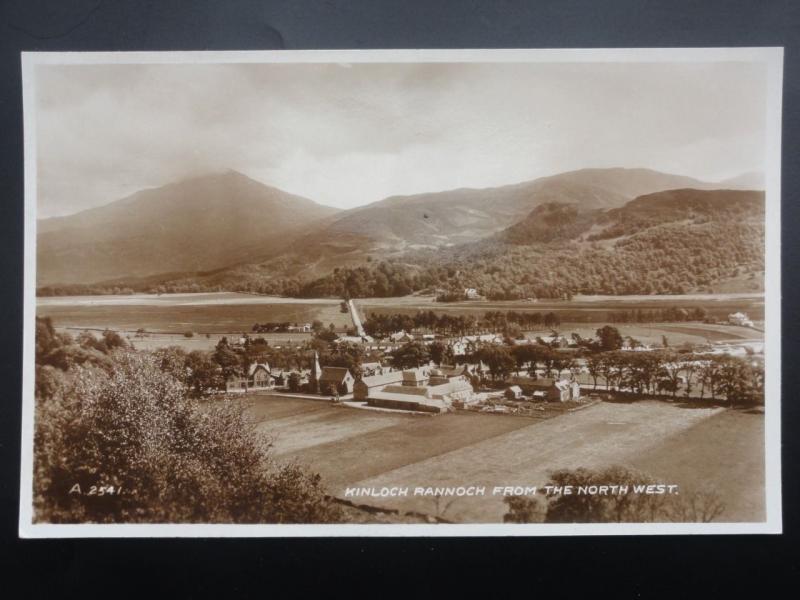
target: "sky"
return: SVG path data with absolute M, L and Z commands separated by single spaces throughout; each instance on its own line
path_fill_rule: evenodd
M 714 182 L 764 168 L 766 116 L 766 73 L 762 64 L 729 62 L 723 63 L 516 63 L 289 64 L 37 65 L 36 97 L 38 217 L 63 216 L 112 202 L 136 192 L 194 176 L 234 169 L 264 183 L 344 210 L 393 196 L 468 187 L 493 187 L 587 167 L 644 167 Z

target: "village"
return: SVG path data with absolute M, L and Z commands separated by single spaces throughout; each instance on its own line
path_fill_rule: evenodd
M 268 394 L 322 399 L 353 408 L 382 409 L 435 414 L 459 410 L 507 414 L 533 415 L 555 405 L 570 411 L 615 396 L 683 398 L 737 399 L 763 404 L 763 397 L 759 397 L 763 368 L 763 348 L 750 342 L 675 348 L 647 344 L 630 337 L 623 338 L 613 326 L 598 327 L 595 338 L 583 337 L 574 333 L 568 338 L 554 327 L 548 336 L 509 335 L 509 329 L 471 335 L 450 335 L 435 331 L 433 327 L 415 328 L 376 332 L 375 316 L 368 319 L 366 330 L 353 300 L 346 303 L 355 327 L 341 337 L 312 323 L 255 325 L 254 331 L 317 331 L 316 344 L 295 347 L 295 368 L 270 366 L 267 349 L 249 334 L 244 334 L 229 347 L 242 356 L 242 366 L 225 371 L 224 392 L 232 394 Z M 728 315 L 729 326 L 754 328 L 753 322 L 742 311 Z M 739 379 L 732 376 L 731 360 L 737 366 Z M 726 367 L 727 381 L 719 376 Z

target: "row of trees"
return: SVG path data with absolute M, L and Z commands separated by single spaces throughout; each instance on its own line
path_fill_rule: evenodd
M 543 326 L 549 328 L 558 327 L 561 321 L 558 315 L 552 311 L 547 313 L 516 311 L 487 311 L 482 316 L 444 313 L 438 314 L 431 310 L 419 311 L 413 314 L 401 313 L 381 313 L 373 312 L 364 320 L 363 325 L 367 334 L 379 338 L 400 331 L 420 331 L 432 332 L 444 335 L 471 335 L 486 332 L 505 332 L 510 325 L 518 325 L 517 329 L 529 329 Z

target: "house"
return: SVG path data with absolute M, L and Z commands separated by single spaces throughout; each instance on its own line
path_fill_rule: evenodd
M 373 362 L 365 362 L 361 364 L 361 373 L 363 377 L 366 377 L 375 375 L 379 375 L 389 371 L 388 367 L 383 367 L 380 362 L 375 361 Z
M 569 340 L 565 336 L 557 334 L 555 334 L 548 336 L 542 336 L 537 338 L 537 342 L 541 344 L 549 346 L 551 348 L 568 348 L 570 344 Z
M 403 375 L 402 371 L 389 371 L 384 373 L 363 377 L 353 385 L 354 399 L 358 401 L 366 401 L 370 395 L 383 389 L 389 385 L 397 385 L 402 383 L 403 379 Z
M 331 393 L 331 389 L 336 393 L 344 395 L 352 393 L 355 380 L 349 369 L 342 367 L 331 367 L 327 366 L 322 368 L 321 374 L 319 378 L 319 392 L 324 395 Z
M 388 336 L 391 341 L 397 343 L 406 343 L 414 341 L 414 336 L 402 330 L 401 331 L 393 333 Z
M 464 288 L 464 297 L 468 300 L 477 300 L 482 299 L 482 297 L 475 288 Z
M 452 352 L 453 356 L 458 357 L 466 355 L 468 350 L 468 345 L 466 341 L 462 340 L 457 340 L 450 342 L 449 347 Z
M 753 323 L 745 313 L 739 312 L 728 315 L 728 323 L 734 325 L 746 327 L 752 327 L 755 325 Z
M 256 390 L 271 389 L 274 385 L 274 380 L 271 374 L 269 365 L 266 363 L 255 363 L 250 365 L 246 376 L 235 374 L 230 375 L 226 381 L 226 392 L 245 392 L 249 390 Z
M 428 384 L 434 386 L 458 380 L 458 381 L 469 382 L 470 378 L 470 374 L 466 365 L 456 367 L 443 365 L 438 368 L 431 369 L 429 372 L 429 379 Z
M 580 397 L 580 386 L 575 380 L 562 379 L 558 380 L 551 378 L 513 377 L 509 383 L 513 386 L 517 386 L 534 399 L 554 402 L 577 401 Z
M 522 389 L 517 385 L 512 385 L 507 388 L 504 393 L 505 398 L 509 400 L 518 400 L 522 399 L 523 395 Z

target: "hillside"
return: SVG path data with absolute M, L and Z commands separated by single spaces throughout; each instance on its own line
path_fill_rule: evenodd
M 394 196 L 369 205 L 341 213 L 328 227 L 309 238 L 307 248 L 312 249 L 318 240 L 353 238 L 368 249 L 398 252 L 411 249 L 440 247 L 476 241 L 502 230 L 523 218 L 536 206 L 554 202 L 574 203 L 584 209 L 605 209 L 618 207 L 639 195 L 688 186 L 703 188 L 711 185 L 687 177 L 672 175 L 644 169 L 584 169 L 516 184 L 486 189 L 458 189 L 441 192 L 408 196 Z
M 317 223 L 336 213 L 334 209 L 262 184 L 234 171 L 221 174 L 204 176 L 140 192 L 110 204 L 66 217 L 43 220 L 39 224 L 37 252 L 38 285 L 61 283 L 86 283 L 127 278 L 137 278 L 172 272 L 206 271 L 281 252 L 312 223 Z
M 552 203 L 535 208 L 525 219 L 491 238 L 451 248 L 408 253 L 400 260 L 341 270 L 304 286 L 302 293 L 312 295 L 380 296 L 387 280 L 401 280 L 408 290 L 433 289 L 460 291 L 471 286 L 490 299 L 563 298 L 578 294 L 675 294 L 706 291 L 738 282 L 736 291 L 758 291 L 764 267 L 764 193 L 751 191 L 683 189 L 644 195 L 614 210 L 582 210 L 574 204 Z

